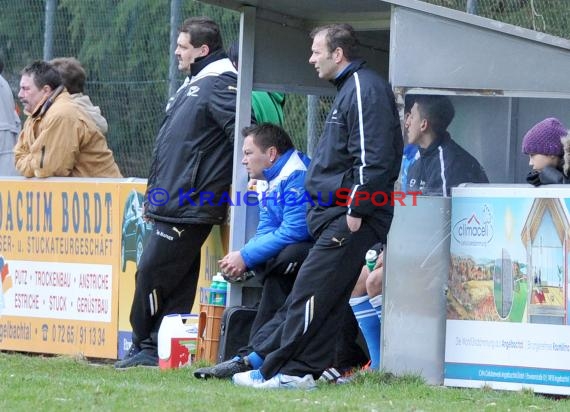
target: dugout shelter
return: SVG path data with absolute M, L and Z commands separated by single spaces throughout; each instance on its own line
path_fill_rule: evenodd
M 205 0 L 211 4 L 241 12 L 237 126 L 240 130 L 250 122 L 251 89 L 271 90 L 320 96 L 334 95 L 334 87 L 318 78 L 309 62 L 311 41 L 308 34 L 316 26 L 334 22 L 348 22 L 356 28 L 363 47 L 363 58 L 390 81 L 402 108 L 405 94 L 442 94 L 450 96 L 456 109 L 456 116 L 450 128 L 452 137 L 479 160 L 486 170 L 491 183 L 506 184 L 523 183 L 528 167 L 528 158 L 521 153 L 522 136 L 532 125 L 546 117 L 555 116 L 570 126 L 570 82 L 566 68 L 570 66 L 570 41 L 561 38 L 415 0 L 357 0 L 350 2 L 338 0 Z M 433 384 L 442 384 L 446 310 L 445 294 L 450 260 L 450 198 L 421 198 L 417 207 L 397 207 L 388 246 L 382 339 L 382 368 L 396 373 L 417 372 Z M 229 250 L 239 249 L 255 229 L 255 215 L 245 207 L 232 207 Z M 247 177 L 240 163 L 242 139 L 236 130 L 233 191 L 245 188 Z M 229 305 L 248 303 L 247 287 L 232 287 Z

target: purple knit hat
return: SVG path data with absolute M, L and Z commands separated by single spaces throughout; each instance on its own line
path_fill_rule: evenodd
M 524 137 L 522 145 L 523 153 L 528 154 L 536 154 L 562 156 L 563 154 L 563 147 L 560 139 L 568 134 L 568 132 L 562 123 L 557 118 L 547 118 L 532 127 L 526 134 Z

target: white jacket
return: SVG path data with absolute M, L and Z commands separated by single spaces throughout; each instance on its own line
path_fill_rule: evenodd
M 70 95 L 74 102 L 80 106 L 92 119 L 102 134 L 106 134 L 108 130 L 108 124 L 105 118 L 102 116 L 100 108 L 98 106 L 94 106 L 89 97 L 89 96 L 82 93 L 78 93 L 74 94 L 70 94 Z

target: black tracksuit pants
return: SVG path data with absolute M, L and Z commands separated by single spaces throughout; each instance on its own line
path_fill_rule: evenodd
M 244 355 L 252 351 L 252 348 L 264 341 L 272 330 L 266 332 L 262 327 L 270 321 L 285 302 L 291 291 L 298 272 L 310 249 L 314 244 L 311 242 L 302 242 L 289 245 L 282 250 L 277 256 L 269 260 L 260 270 L 256 270 L 256 277 L 262 285 L 262 292 L 256 315 L 252 325 L 247 348 L 240 349 L 239 353 Z
M 194 301 L 199 276 L 201 249 L 213 226 L 209 224 L 177 224 L 155 221 L 154 226 L 143 252 L 135 276 L 135 291 L 130 315 L 133 343 L 143 349 L 156 351 L 158 330 L 163 317 L 168 314 L 183 313 L 189 313 Z
M 383 239 L 364 221 L 359 231 L 351 234 L 346 223 L 346 216 L 342 215 L 334 220 L 322 231 L 301 267 L 289 298 L 270 323 L 273 329 L 271 335 L 253 349 L 265 359 L 260 371 L 267 380 L 280 372 L 288 375 L 301 376 L 311 374 L 317 379 L 325 369 L 334 363 L 336 338 L 344 320 L 350 295 L 360 273 L 366 251 L 373 245 Z

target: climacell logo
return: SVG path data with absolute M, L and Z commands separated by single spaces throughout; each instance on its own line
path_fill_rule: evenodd
M 483 246 L 489 244 L 492 240 L 494 236 L 493 215 L 489 205 L 484 204 L 482 210 L 478 213 L 474 212 L 456 222 L 452 230 L 453 237 L 460 245 L 477 246 Z

